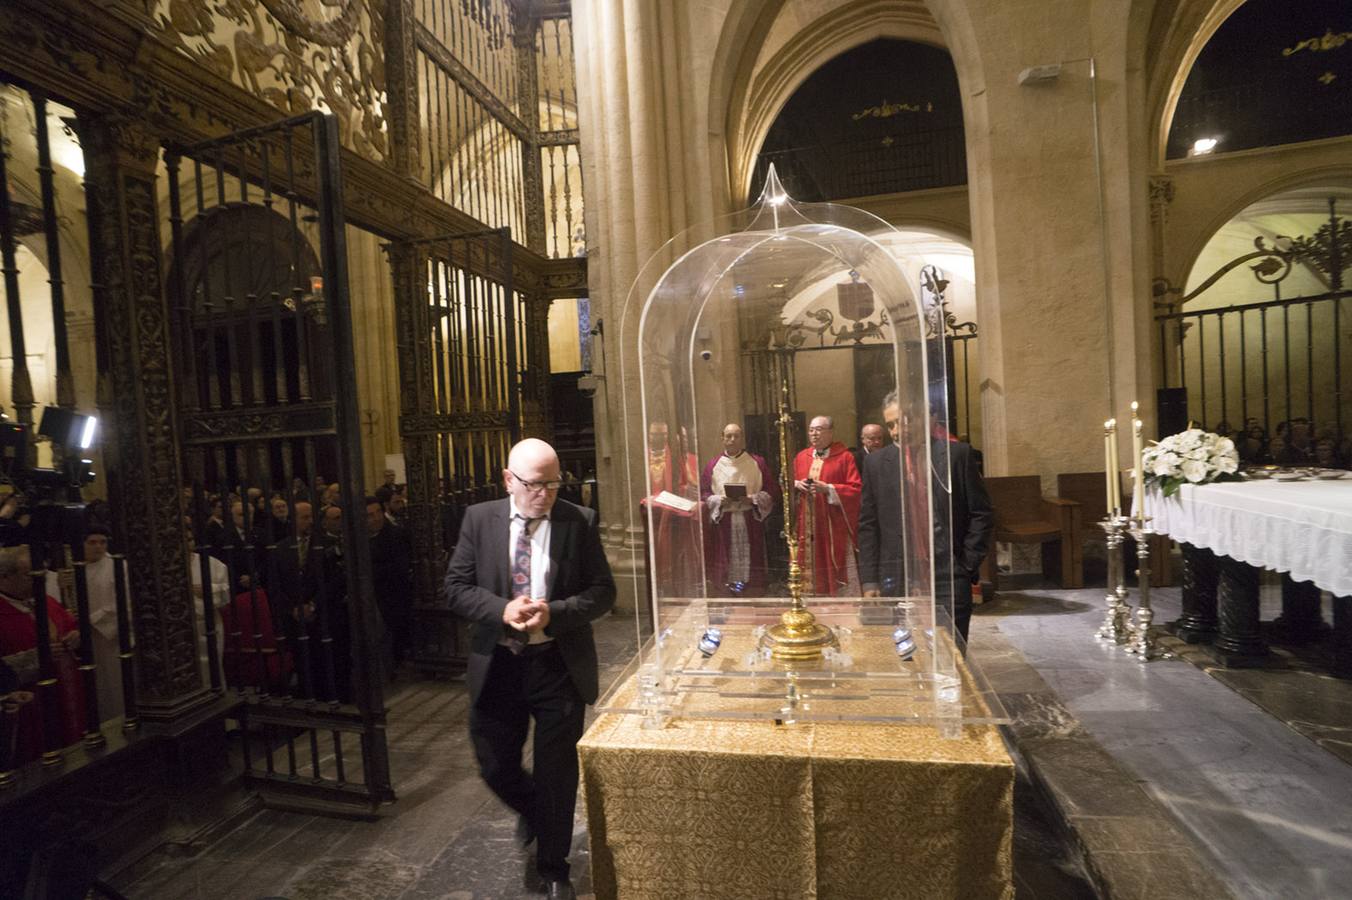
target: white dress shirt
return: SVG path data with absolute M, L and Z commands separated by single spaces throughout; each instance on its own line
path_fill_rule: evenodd
M 548 516 L 531 521 L 531 557 L 530 594 L 532 598 L 548 598 L 552 572 L 549 550 L 551 531 L 551 523 Z M 508 550 L 508 572 L 512 573 L 515 563 L 515 548 L 526 521 L 521 518 L 513 498 L 509 497 L 509 510 L 510 520 Z M 544 634 L 543 630 L 528 635 L 528 643 L 533 644 L 543 643 L 554 639 Z M 499 643 L 506 644 L 505 639 Z

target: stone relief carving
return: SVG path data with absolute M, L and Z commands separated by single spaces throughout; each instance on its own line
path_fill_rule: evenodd
M 1175 193 L 1175 187 L 1173 179 L 1168 176 L 1158 175 L 1150 177 L 1149 184 L 1149 195 L 1150 211 L 1152 224 L 1159 225 L 1166 223 L 1168 206 L 1172 203 Z
M 208 70 L 263 98 L 290 116 L 319 108 L 337 116 L 342 143 L 370 160 L 383 161 L 390 155 L 385 114 L 388 102 L 382 45 L 386 0 L 149 0 L 154 26 L 164 40 Z

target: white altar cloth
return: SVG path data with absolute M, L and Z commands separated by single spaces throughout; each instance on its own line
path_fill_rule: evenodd
M 1147 489 L 1148 514 L 1153 518 L 1152 527 L 1173 538 L 1255 566 L 1289 574 L 1296 582 L 1309 581 L 1337 596 L 1352 596 L 1352 477 L 1339 480 L 1313 480 L 1296 482 L 1256 481 L 1183 486 L 1173 497 L 1165 499 L 1157 487 Z

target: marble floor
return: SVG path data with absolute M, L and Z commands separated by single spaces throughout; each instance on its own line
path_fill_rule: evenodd
M 1018 650 L 1090 736 L 1178 821 L 1211 861 L 1213 873 L 1239 898 L 1308 898 L 1347 897 L 1352 880 L 1352 771 L 1343 752 L 1352 724 L 1352 684 L 1302 668 L 1276 665 L 1272 672 L 1216 670 L 1190 649 L 1184 657 L 1144 663 L 1090 637 L 1102 619 L 1102 588 L 1077 591 L 1027 590 L 1003 596 L 976 616 L 982 628 L 993 626 L 1002 638 Z M 1177 617 L 1179 609 L 1178 588 L 1155 591 L 1158 623 Z M 1271 591 L 1265 593 L 1264 619 L 1274 618 L 1279 602 Z
M 113 886 L 135 900 L 190 900 L 196 898 L 239 900 L 476 900 L 538 896 L 539 885 L 526 876 L 529 860 L 514 846 L 514 817 L 492 797 L 476 775 L 466 731 L 467 701 L 462 681 L 413 681 L 399 684 L 389 700 L 389 744 L 398 802 L 377 822 L 353 822 L 272 810 L 254 812 L 204 851 L 188 859 L 168 851 L 157 852 L 113 880 Z M 1051 809 L 1022 773 L 1016 785 L 1015 878 L 1019 898 L 1035 900 L 1078 900 L 1095 896 Z M 598 624 L 600 658 L 616 661 L 612 674 L 633 654 L 634 621 L 612 617 Z M 589 894 L 585 822 L 579 815 L 574 838 L 574 882 L 582 896 Z

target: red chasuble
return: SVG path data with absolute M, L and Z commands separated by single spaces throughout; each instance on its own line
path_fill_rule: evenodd
M 669 447 L 649 458 L 649 497 L 642 502 L 646 506 L 651 504 L 651 544 L 657 589 L 661 597 L 697 597 L 701 586 L 698 506 L 686 512 L 655 502 L 657 495 L 664 491 L 697 501 L 699 480 L 698 463 L 694 454 L 686 454 L 683 467 L 673 464 L 675 455 Z
M 836 441 L 829 447 L 826 458 L 817 458 L 810 447 L 800 452 L 794 460 L 794 477 L 796 481 L 810 478 L 834 487 L 840 505 L 833 504 L 826 495 L 819 493 L 808 495 L 797 491 L 799 540 L 799 565 L 810 568 L 812 591 L 818 595 L 844 595 L 853 575 L 857 582 L 856 548 L 862 486 L 861 477 L 852 456 L 843 443 Z M 812 551 L 810 558 L 806 553 L 809 527 L 811 531 Z M 810 503 L 814 512 L 809 526 L 807 513 Z
M 59 739 L 53 743 L 61 747 L 79 741 L 84 732 L 85 710 L 83 687 L 75 655 L 63 646 L 52 651 L 52 666 L 56 681 L 55 692 L 60 702 L 59 713 L 45 727 L 54 729 Z M 36 648 L 37 643 L 36 623 L 33 612 L 7 597 L 0 597 L 0 655 L 7 656 Z M 16 724 L 17 740 L 15 763 L 22 763 L 36 758 L 42 751 L 44 727 L 41 696 L 37 694 L 32 701 L 20 707 Z M 49 634 L 53 641 L 59 642 L 61 637 L 78 629 L 78 621 L 52 597 L 46 597 Z M 23 691 L 36 691 L 31 683 L 20 686 Z

